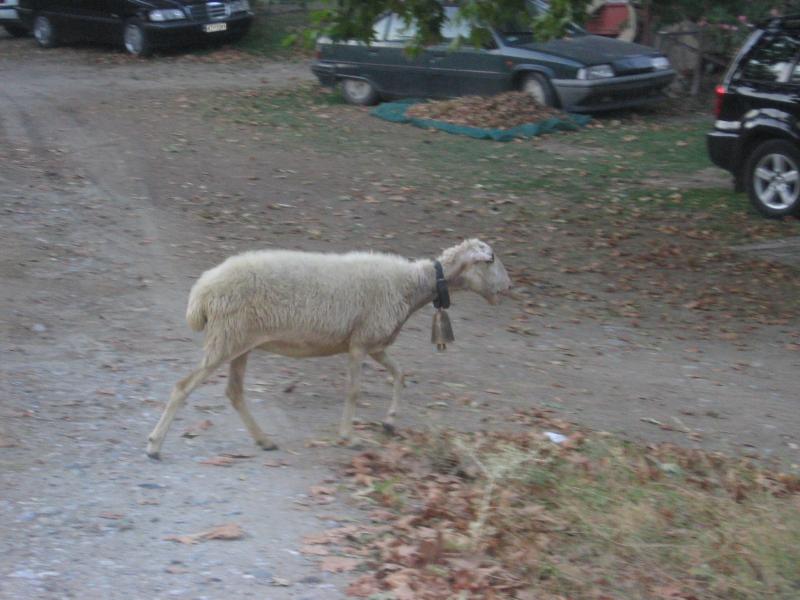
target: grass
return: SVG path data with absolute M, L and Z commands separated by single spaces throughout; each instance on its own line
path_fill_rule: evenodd
M 280 12 L 260 12 L 257 17 L 248 35 L 236 44 L 237 48 L 255 55 L 274 58 L 302 57 L 308 55 L 308 50 L 302 48 L 295 44 L 286 44 L 287 37 L 298 33 L 309 25 L 309 16 L 307 11 L 297 10 L 288 10 Z
M 625 447 L 616 442 L 592 440 L 602 457 L 589 462 L 554 461 L 552 486 L 543 497 L 553 518 L 569 528 L 553 540 L 559 555 L 549 563 L 564 566 L 553 573 L 551 585 L 558 593 L 583 594 L 591 589 L 584 576 L 595 565 L 607 574 L 611 593 L 625 597 L 646 597 L 655 589 L 672 586 L 677 590 L 709 598 L 791 598 L 796 594 L 800 580 L 796 566 L 800 557 L 800 520 L 795 499 L 778 498 L 762 489 L 740 497 L 737 486 L 749 486 L 752 473 L 736 464 L 714 469 L 707 465 L 679 466 L 688 455 L 663 456 L 653 463 L 644 450 Z M 514 510 L 498 514 L 498 527 L 514 527 Z M 529 543 L 533 533 L 519 536 L 522 544 Z
M 637 122 L 616 124 L 599 121 L 591 128 L 575 133 L 554 134 L 537 140 L 502 143 L 480 141 L 444 134 L 433 134 L 417 130 L 407 131 L 398 139 L 398 126 L 390 126 L 386 136 L 376 136 L 373 130 L 355 127 L 347 128 L 346 147 L 367 152 L 375 149 L 396 154 L 398 159 L 425 164 L 432 177 L 446 175 L 459 191 L 481 189 L 504 194 L 522 194 L 536 190 L 573 196 L 582 202 L 589 202 L 613 194 L 621 195 L 657 189 L 661 178 L 676 175 L 685 176 L 711 166 L 706 155 L 704 136 L 711 121 L 703 119 L 671 125 L 650 126 L 643 118 Z M 274 93 L 243 98 L 235 108 L 237 121 L 275 128 L 289 123 L 294 127 L 304 129 L 304 135 L 323 150 L 338 150 L 343 142 L 340 130 L 331 135 L 331 122 L 343 127 L 362 111 L 342 104 L 338 93 L 328 93 L 315 86 L 302 88 L 290 93 Z M 324 119 L 314 115 L 321 107 L 332 108 L 337 119 Z M 553 141 L 564 146 L 552 150 Z
M 585 210 L 592 211 L 592 218 L 603 221 L 606 214 L 616 217 L 620 208 L 630 208 L 635 219 L 648 215 L 653 219 L 676 219 L 676 213 L 711 212 L 714 228 L 730 241 L 751 233 L 742 223 L 742 218 L 754 224 L 760 238 L 800 234 L 800 221 L 781 224 L 761 218 L 749 206 L 746 195 L 734 193 L 731 184 L 722 188 L 718 179 L 704 184 L 702 174 L 714 170 L 705 149 L 705 135 L 712 121 L 707 117 L 662 118 L 655 114 L 636 114 L 626 119 L 596 119 L 593 125 L 579 132 L 557 133 L 536 139 L 505 143 L 489 142 L 395 125 L 360 127 L 363 111 L 344 104 L 339 93 L 312 85 L 289 92 L 272 93 L 244 98 L 233 108 L 235 120 L 263 127 L 288 128 L 303 132 L 302 142 L 326 152 L 349 151 L 357 161 L 360 155 L 379 152 L 401 168 L 425 165 L 422 171 L 414 167 L 405 182 L 408 186 L 423 181 L 431 188 L 465 196 L 486 193 L 535 197 L 521 208 L 507 208 L 509 218 L 539 219 L 552 216 L 553 196 L 567 200 L 570 209 L 564 217 L 581 219 Z M 547 202 L 537 208 L 536 195 L 548 194 Z
M 385 480 L 408 499 L 400 508 L 378 493 L 357 495 L 391 511 L 385 537 L 377 537 L 360 554 L 370 556 L 375 575 L 365 575 L 358 583 L 364 589 L 372 576 L 376 591 L 388 592 L 379 563 L 393 556 L 386 545 L 412 546 L 403 554 L 417 558 L 404 564 L 409 571 L 403 579 L 424 599 L 450 596 L 426 595 L 426 590 L 446 590 L 466 599 L 486 597 L 554 599 L 571 598 L 738 600 L 794 600 L 800 587 L 800 480 L 717 454 L 668 446 L 642 447 L 602 434 L 572 430 L 565 445 L 556 446 L 534 429 L 522 434 L 418 433 L 355 459 L 359 477 L 372 477 L 372 489 L 381 489 Z M 438 532 L 439 545 L 413 548 L 416 540 L 432 537 L 431 531 Z M 471 574 L 462 573 L 468 563 Z M 493 576 L 480 577 L 481 570 Z
M 312 84 L 287 91 L 252 91 L 208 108 L 238 126 L 265 130 L 261 138 L 324 161 L 330 156 L 345 156 L 355 171 L 368 169 L 381 184 L 376 196 L 407 198 L 428 214 L 436 214 L 441 225 L 482 236 L 502 244 L 517 282 L 524 284 L 569 274 L 567 288 L 549 288 L 552 295 L 587 292 L 597 300 L 592 306 L 576 305 L 577 316 L 604 318 L 614 315 L 639 325 L 731 327 L 733 318 L 744 328 L 746 322 L 773 323 L 793 321 L 800 305 L 796 273 L 791 266 L 767 262 L 754 255 L 736 254 L 732 246 L 800 235 L 800 219 L 766 220 L 752 209 L 745 194 L 733 192 L 732 181 L 708 161 L 704 140 L 712 120 L 704 115 L 640 111 L 595 119 L 589 128 L 507 143 L 484 141 L 380 121 L 369 116 L 365 110 L 344 104 L 339 93 Z M 400 223 L 421 235 L 429 234 L 415 212 L 383 220 L 390 234 Z

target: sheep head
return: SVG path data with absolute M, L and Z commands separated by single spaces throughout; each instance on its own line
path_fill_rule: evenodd
M 500 300 L 500 295 L 511 287 L 511 281 L 501 261 L 489 245 L 478 239 L 470 239 L 444 251 L 440 259 L 445 268 L 446 277 L 454 287 L 468 289 L 482 296 L 492 305 L 498 304 Z

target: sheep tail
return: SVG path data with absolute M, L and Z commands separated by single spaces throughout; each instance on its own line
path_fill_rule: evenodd
M 205 305 L 200 295 L 193 289 L 188 302 L 186 317 L 187 322 L 191 329 L 198 332 L 203 331 L 207 322 L 207 317 Z

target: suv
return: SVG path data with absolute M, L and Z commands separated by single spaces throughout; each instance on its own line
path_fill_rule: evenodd
M 48 48 L 66 40 L 94 41 L 121 44 L 129 54 L 139 56 L 149 55 L 154 49 L 206 41 L 236 41 L 247 33 L 254 16 L 248 0 L 217 0 L 211 1 L 177 0 L 22 0 L 19 9 L 23 22 L 30 28 L 39 46 Z
M 780 217 L 800 214 L 800 86 L 800 15 L 772 19 L 756 28 L 733 61 L 722 82 L 716 89 L 715 129 L 707 135 L 708 151 L 712 162 L 733 173 L 737 191 L 746 190 L 753 205 L 760 213 L 768 217 Z

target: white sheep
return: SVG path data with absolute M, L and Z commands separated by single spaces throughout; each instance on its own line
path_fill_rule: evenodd
M 187 321 L 193 330 L 206 332 L 203 358 L 198 368 L 175 385 L 161 418 L 149 437 L 147 455 L 158 459 L 162 443 L 178 408 L 184 404 L 188 395 L 224 363 L 231 362 L 226 393 L 256 443 L 267 451 L 277 447 L 261 429 L 249 411 L 243 395 L 243 381 L 248 353 L 256 348 L 291 357 L 314 357 L 349 353 L 349 378 L 346 402 L 339 430 L 342 440 L 350 439 L 356 403 L 359 395 L 362 362 L 367 355 L 385 367 L 393 378 L 393 398 L 384 424 L 392 428 L 403 382 L 403 372 L 385 351 L 395 340 L 402 326 L 413 313 L 434 299 L 437 291 L 435 261 L 427 259 L 412 261 L 396 255 L 358 252 L 343 254 L 331 254 L 276 250 L 248 252 L 234 256 L 202 274 L 191 289 L 187 311 Z M 468 289 L 479 294 L 493 305 L 511 285 L 507 272 L 488 244 L 476 239 L 470 239 L 446 250 L 438 258 L 450 290 Z

